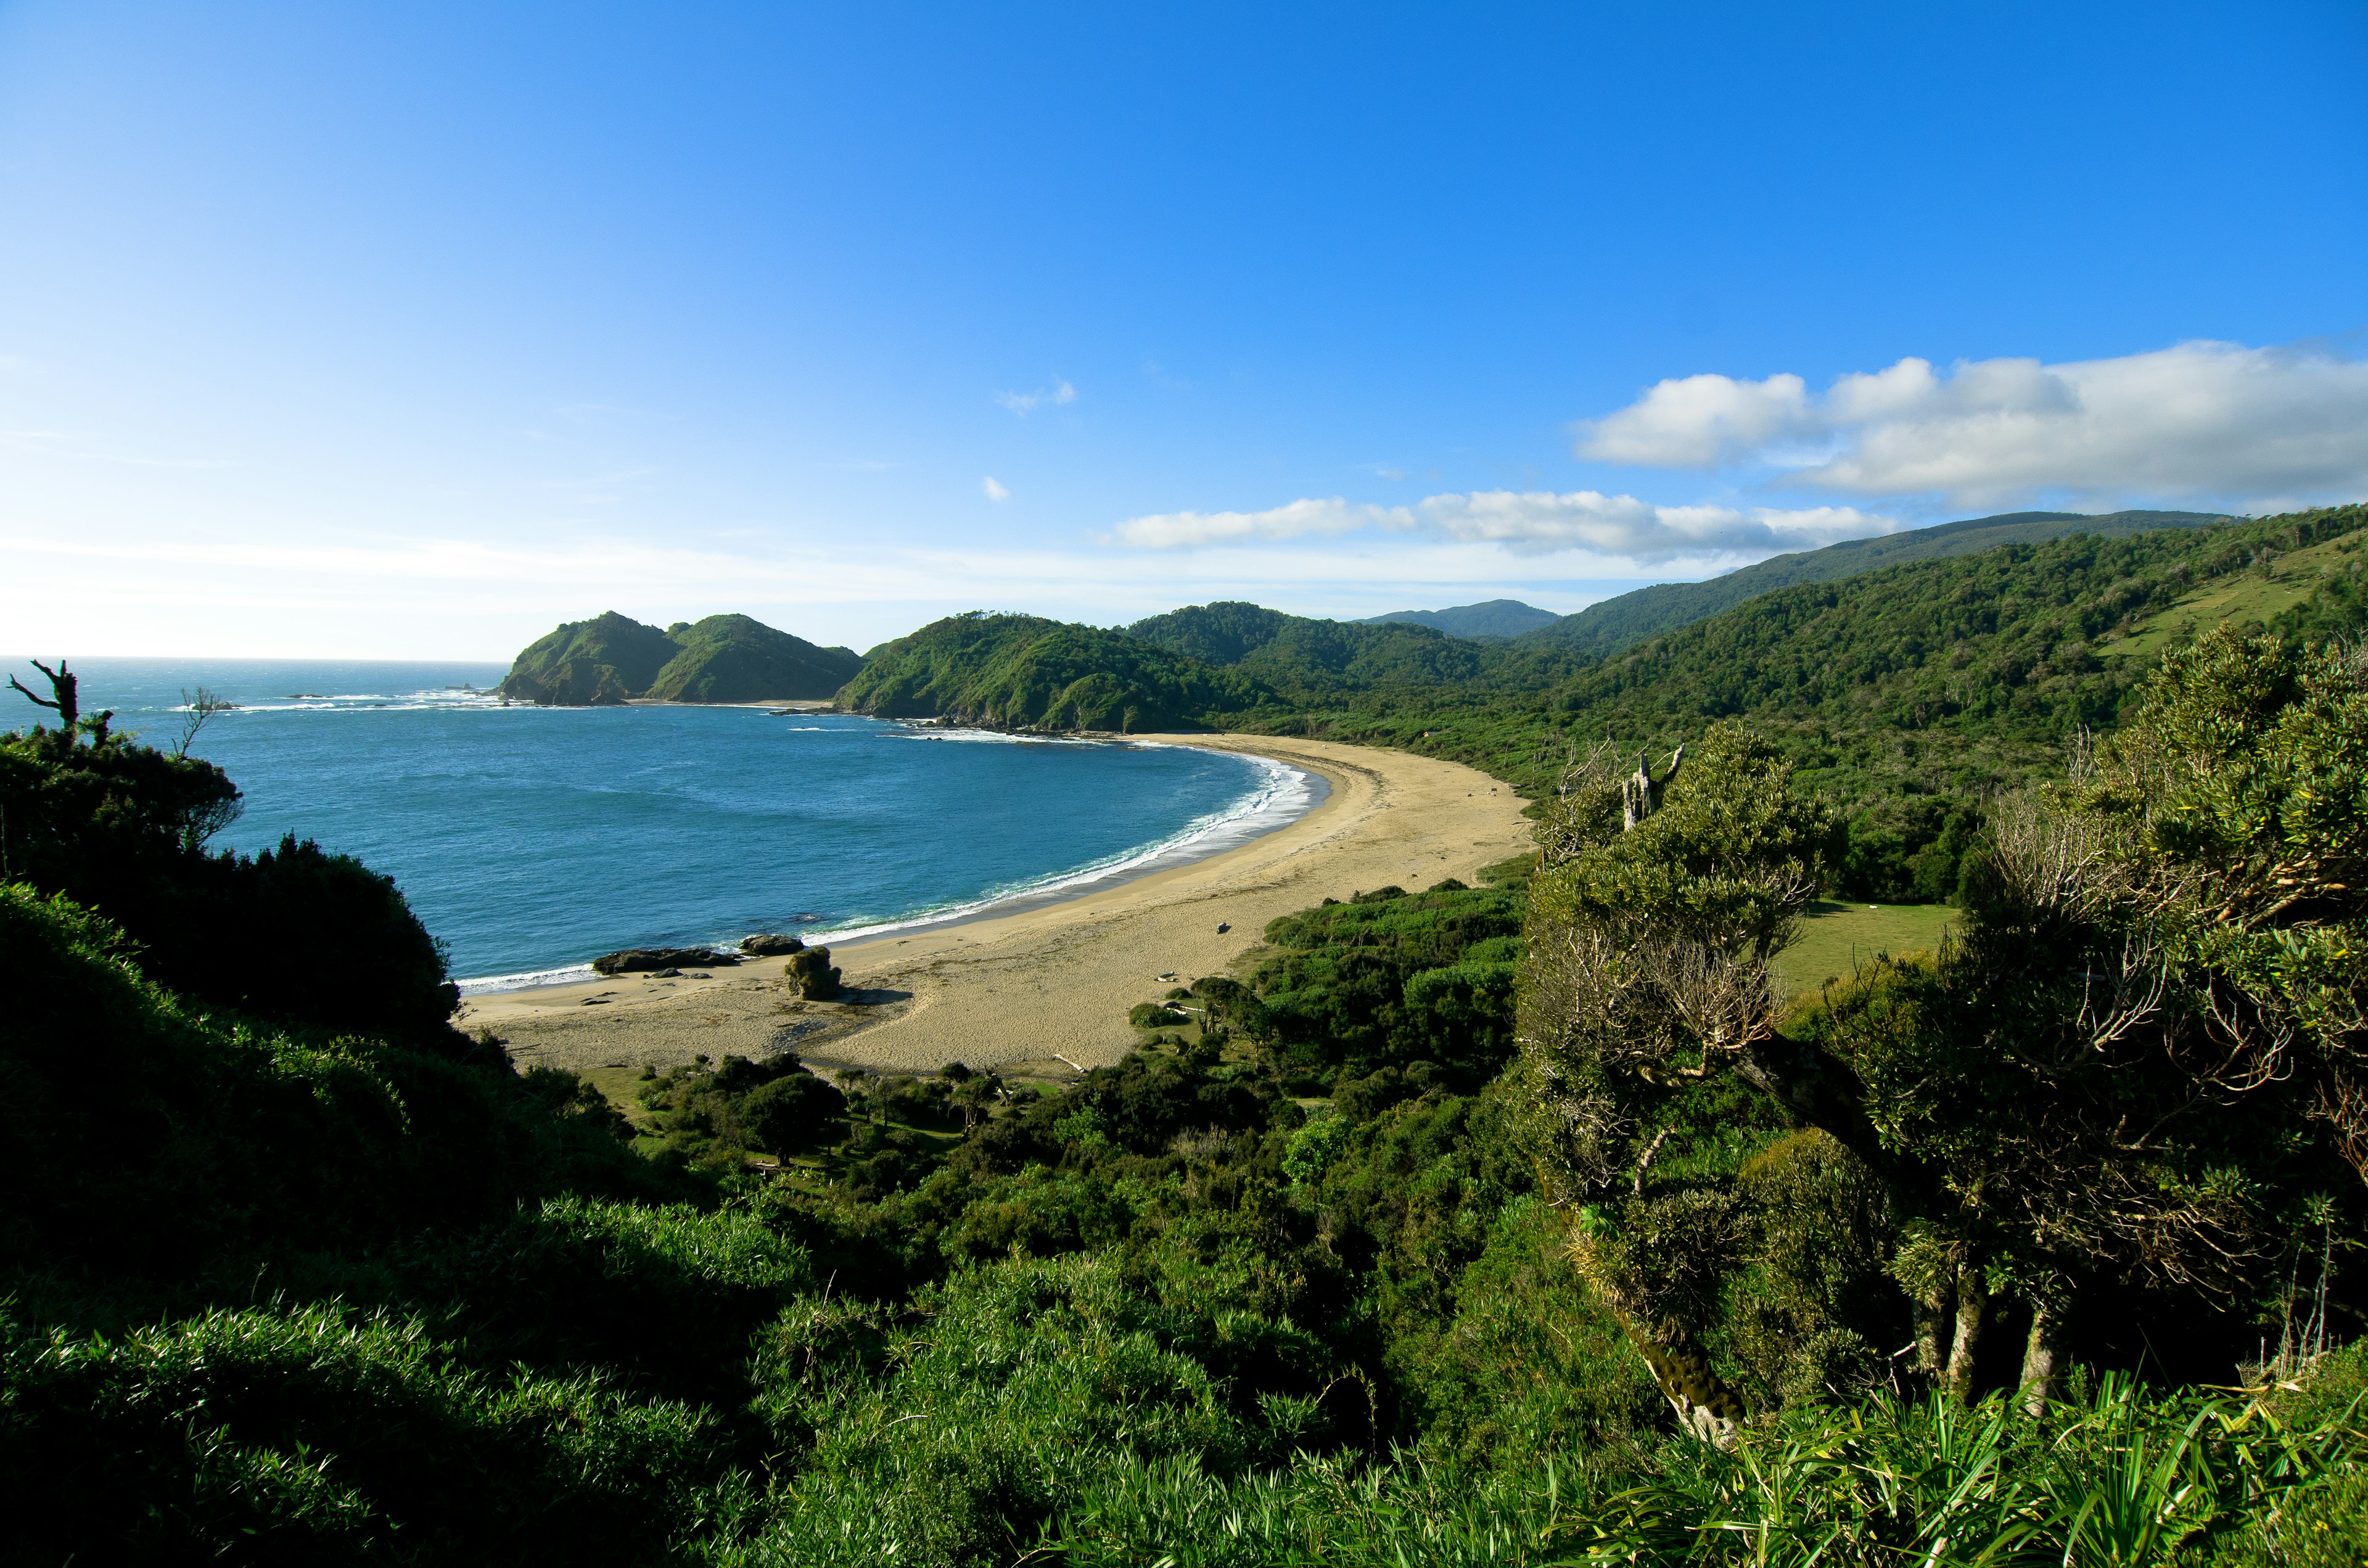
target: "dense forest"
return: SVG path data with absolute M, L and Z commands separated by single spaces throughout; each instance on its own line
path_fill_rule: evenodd
M 2109 538 L 2173 528 L 2195 528 L 2235 520 L 2221 515 L 2162 511 L 2125 511 L 2101 515 L 2043 512 L 2004 514 L 1840 542 L 1815 551 L 1782 555 L 1701 582 L 1655 585 L 1609 598 L 1521 635 L 1525 645 L 1563 649 L 1600 656 L 1724 612 L 1761 595 L 1804 583 L 1836 581 L 1887 566 L 1984 552 L 2012 544 L 2036 544 L 2076 533 Z
M 1209 606 L 1136 636 L 997 616 L 940 623 L 865 665 L 862 706 L 1033 724 L 1092 719 L 1183 715 L 1395 743 L 1492 763 L 1534 792 L 1540 849 L 1467 885 L 1373 889 L 1277 920 L 1233 971 L 1144 990 L 1130 1056 L 1070 1081 L 819 1074 L 790 1054 L 654 1068 L 620 1099 L 453 1030 L 441 952 L 383 877 L 310 843 L 247 858 L 211 848 L 239 797 L 218 768 L 84 721 L 0 736 L 1 938 L 28 973 L 0 1045 L 17 1148 L 0 1247 L 0 1449 L 14 1560 L 471 1562 L 2334 1564 L 2368 1556 L 2368 1369 L 2359 1257 L 2368 1161 L 2368 668 L 2358 645 L 2360 508 L 2192 532 L 2060 540 L 1785 589 L 1665 638 L 1522 692 L 1509 664 L 1398 679 L 1459 645 L 1421 626 L 1303 631 L 1254 607 Z M 1952 939 L 1792 994 L 1773 967 L 1815 899 L 1876 874 L 1877 805 L 1923 789 L 1945 820 L 1901 865 L 1960 903 Z M 309 990 L 303 976 L 360 960 L 370 983 Z

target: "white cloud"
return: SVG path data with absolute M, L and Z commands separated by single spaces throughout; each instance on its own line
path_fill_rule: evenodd
M 1264 511 L 1163 514 L 1130 519 L 1112 531 L 1115 541 L 1144 549 L 1191 549 L 1226 543 L 1341 534 L 1369 528 L 1402 532 L 1419 531 L 1462 543 L 1491 545 L 1526 555 L 1577 551 L 1640 562 L 1738 555 L 1762 555 L 1891 531 L 1896 521 L 1847 507 L 1742 510 L 1714 506 L 1661 506 L 1627 495 L 1608 496 L 1589 490 L 1570 493 L 1496 491 L 1432 495 L 1410 507 L 1352 504 L 1341 498 L 1304 499 Z
M 1341 497 L 1304 499 L 1258 512 L 1182 512 L 1147 516 L 1122 522 L 1112 532 L 1118 542 L 1147 549 L 1196 548 L 1217 543 L 1258 540 L 1280 540 L 1315 534 L 1339 534 L 1369 527 L 1405 530 L 1418 525 L 1408 508 L 1349 503 Z
M 1076 402 L 1077 394 L 1072 383 L 1063 379 L 1052 390 L 1026 393 L 1008 392 L 995 393 L 995 402 L 1016 415 L 1023 416 L 1041 406 L 1067 404 Z
M 2027 358 L 1960 362 L 1945 373 L 1913 357 L 1877 372 L 1847 374 L 1816 396 L 1793 374 L 1751 381 L 1706 374 L 1661 381 L 1628 407 L 1577 427 L 1577 454 L 1601 460 L 1684 469 L 1756 463 L 1785 471 L 1788 482 L 1868 495 L 1930 494 L 1976 506 L 2048 492 L 2095 498 L 2347 499 L 2368 494 L 2368 364 L 2319 350 L 2201 341 L 2122 358 L 2047 365 Z
M 999 503 L 1008 499 L 1011 493 L 1008 488 L 997 482 L 992 475 L 983 477 L 982 489 L 985 496 L 991 501 Z

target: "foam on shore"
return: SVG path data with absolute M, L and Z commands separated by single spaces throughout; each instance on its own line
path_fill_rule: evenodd
M 1303 818 L 1327 799 L 1329 785 L 1321 775 L 1257 753 L 1231 753 L 1255 767 L 1261 777 L 1249 793 L 1227 808 L 1195 820 L 1166 837 L 1088 865 L 994 889 L 976 898 L 916 910 L 885 921 L 799 930 L 814 945 L 869 940 L 882 936 L 928 930 L 1039 908 L 1227 852 Z M 598 977 L 587 962 L 501 975 L 461 979 L 457 983 L 463 997 L 584 983 Z M 1164 743 L 1018 735 L 934 726 L 911 726 L 907 733 L 916 740 L 961 743 L 1164 747 Z M 707 945 L 728 950 L 746 933 L 734 931 L 712 937 Z

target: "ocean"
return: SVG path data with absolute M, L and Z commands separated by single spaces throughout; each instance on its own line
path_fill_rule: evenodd
M 1184 746 L 1010 736 L 829 714 L 777 714 L 744 708 L 648 707 L 573 710 L 505 706 L 487 690 L 506 673 L 503 665 L 96 659 L 74 661 L 85 712 L 113 708 L 117 725 L 169 748 L 180 735 L 184 694 L 199 687 L 237 705 L 207 722 L 189 750 L 222 767 L 245 793 L 245 811 L 214 845 L 253 852 L 294 833 L 393 876 L 471 993 L 575 978 L 596 954 L 623 947 L 730 943 L 753 931 L 789 931 L 822 941 L 1020 906 L 1211 854 L 1295 819 L 1323 798 L 1321 778 L 1274 762 Z M 0 727 L 19 727 L 46 715 L 3 687 Z M 47 689 L 20 659 L 12 662 L 31 687 Z

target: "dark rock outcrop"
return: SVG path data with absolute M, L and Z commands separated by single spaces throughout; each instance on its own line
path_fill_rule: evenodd
M 732 965 L 741 961 L 735 954 L 700 948 L 697 949 L 655 949 L 621 950 L 602 955 L 592 960 L 592 966 L 598 974 L 606 975 L 678 969 L 683 966 Z
M 828 948 L 808 948 L 792 956 L 788 966 L 789 974 L 799 983 L 801 997 L 806 1000 L 830 1000 L 841 994 L 840 970 L 829 964 L 830 954 Z
M 793 936 L 768 933 L 752 935 L 743 938 L 739 945 L 739 952 L 747 957 L 769 957 L 794 954 L 803 950 L 805 945 L 802 939 Z

